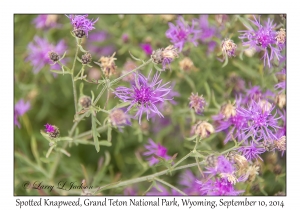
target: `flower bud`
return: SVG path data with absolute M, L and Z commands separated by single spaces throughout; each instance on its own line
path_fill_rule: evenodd
M 48 54 L 49 57 L 51 61 L 55 62 L 59 61 L 60 57 L 56 52 L 50 51 Z
M 206 165 L 209 167 L 215 167 L 217 163 L 217 159 L 216 156 L 212 155 L 209 155 L 206 159 Z
M 79 38 L 82 38 L 86 35 L 84 31 L 82 30 L 77 29 L 79 30 L 74 30 L 74 35 Z
M 282 109 L 286 104 L 286 95 L 284 94 L 278 94 L 277 96 L 276 94 L 275 103 Z
M 170 64 L 174 59 L 179 57 L 178 51 L 177 47 L 176 49 L 173 45 L 171 45 L 165 48 L 159 49 L 155 51 L 153 51 L 151 57 L 154 63 L 158 64 L 162 64 L 164 69 L 166 64 Z
M 100 65 L 103 72 L 106 77 L 110 77 L 112 75 L 116 73 L 117 66 L 116 66 L 114 61 L 118 59 L 114 58 L 114 57 L 116 53 L 112 53 L 114 54 L 110 57 L 104 57 L 102 56 L 99 60 L 101 63 L 101 65 Z
M 187 72 L 191 71 L 189 70 L 195 69 L 194 63 L 193 62 L 190 58 L 186 57 L 184 59 L 179 62 L 179 65 L 181 69 Z
M 91 106 L 91 98 L 88 96 L 82 96 L 79 100 L 80 105 L 84 108 L 87 108 Z
M 231 56 L 235 57 L 235 51 L 237 47 L 237 46 L 233 41 L 229 39 L 224 39 L 226 40 L 222 41 L 221 46 L 221 48 L 224 56 L 225 54 L 229 57 L 233 57 Z
M 277 32 L 277 34 L 276 38 L 277 44 L 284 44 L 286 40 L 286 34 L 285 29 L 281 28 L 280 31 Z
M 220 112 L 224 115 L 225 119 L 229 119 L 231 117 L 236 115 L 236 109 L 234 105 L 233 106 L 230 102 L 227 104 L 225 104 L 221 106 L 221 108 Z
M 45 126 L 45 131 L 51 139 L 59 137 L 60 133 L 58 128 L 55 126 L 47 123 Z
M 202 112 L 203 112 L 206 105 L 206 102 L 202 95 L 200 96 L 198 96 L 198 93 L 194 94 L 193 92 L 189 98 L 190 102 L 189 103 L 190 108 L 194 110 L 196 114 L 202 114 Z
M 218 14 L 220 15 L 215 15 L 215 19 L 218 24 L 220 25 L 224 25 L 224 23 L 228 20 L 228 16 L 225 14 Z
M 259 167 L 254 165 L 253 166 L 249 166 L 248 171 L 247 169 L 248 179 L 249 182 L 253 182 L 255 179 L 257 177 L 255 176 L 259 174 Z
M 281 165 L 277 164 L 277 166 L 276 164 L 273 170 L 274 174 L 279 175 L 282 173 L 282 169 Z
M 282 136 L 280 139 L 276 140 L 274 140 L 274 144 L 276 149 L 282 152 L 285 151 L 286 151 L 286 136 Z
M 92 61 L 92 57 L 90 53 L 86 52 L 88 53 L 86 53 L 83 55 L 82 56 L 81 61 L 82 59 L 82 64 L 87 64 L 91 62 Z
M 195 134 L 199 135 L 202 139 L 208 137 L 212 132 L 213 134 L 214 130 L 213 126 L 209 123 L 205 121 L 200 121 L 196 124 L 195 133 Z
M 113 126 L 117 126 L 128 125 L 130 124 L 130 119 L 128 115 L 121 109 L 115 109 L 112 111 L 111 112 L 109 116 L 110 121 Z

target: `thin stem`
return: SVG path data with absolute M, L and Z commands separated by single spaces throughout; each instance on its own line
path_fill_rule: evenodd
M 123 78 L 139 69 L 145 66 L 151 62 L 152 62 L 152 59 L 150 59 L 144 63 L 136 68 L 124 74 L 118 78 L 114 80 L 109 84 L 113 85 L 114 84 Z
M 78 44 L 79 46 L 79 42 L 77 38 L 76 39 L 76 51 L 75 56 L 72 67 L 71 72 L 71 76 L 73 88 L 74 103 L 75 111 L 75 115 L 77 115 L 78 108 L 77 107 L 77 95 L 75 83 L 74 78 L 74 71 L 76 64 L 76 60 L 78 59 L 76 59 L 78 55 L 79 48 Z
M 204 175 L 200 166 L 200 165 L 199 161 L 197 157 L 195 157 L 196 162 L 199 170 L 202 176 L 203 178 L 204 176 Z M 197 152 L 197 149 L 196 151 L 198 144 L 198 142 L 201 140 L 198 136 L 196 139 L 196 143 L 193 151 Z
M 187 194 L 183 192 L 174 186 L 170 184 L 169 183 L 162 180 L 158 178 L 153 178 L 156 180 L 167 186 L 168 186 L 173 189 L 177 191 L 178 192 L 183 195 L 187 195 Z
M 92 135 L 92 130 L 88 131 L 87 131 L 78 135 L 73 138 L 75 139 L 82 139 L 90 137 L 91 139 Z M 104 125 L 100 127 L 99 127 L 96 129 L 99 133 L 105 131 L 108 127 L 108 125 Z

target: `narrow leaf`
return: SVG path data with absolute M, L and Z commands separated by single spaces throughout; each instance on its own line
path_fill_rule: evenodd
M 93 115 L 91 115 L 92 121 L 92 131 L 95 147 L 97 152 L 101 151 L 100 150 L 100 147 L 98 139 L 99 136 L 100 138 L 100 136 L 97 130 L 96 125 L 96 117 Z
M 59 74 L 64 74 L 62 75 L 66 74 L 70 74 L 71 73 L 57 70 L 50 70 L 51 72 Z
M 78 45 L 78 46 L 80 50 L 80 51 L 85 53 L 89 51 L 84 50 L 82 46 L 80 45 Z

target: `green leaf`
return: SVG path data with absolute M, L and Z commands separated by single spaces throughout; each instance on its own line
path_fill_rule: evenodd
M 164 71 L 164 70 L 160 68 L 156 65 L 155 64 L 153 65 L 156 70 L 159 71 Z
M 112 130 L 111 126 L 109 124 L 108 128 L 107 137 L 109 142 L 111 142 L 112 136 L 111 134 Z
M 82 63 L 82 61 L 77 55 L 76 59 L 81 63 Z
M 132 55 L 130 51 L 129 52 L 130 56 L 135 60 L 137 61 L 141 61 L 141 62 L 145 63 L 143 60 L 139 59 Z
M 56 141 L 71 141 L 74 139 L 70 137 L 60 137 L 56 139 L 58 140 Z
M 196 92 L 196 88 L 194 83 L 192 79 L 186 74 L 184 74 L 184 77 L 185 79 L 188 83 L 194 92 Z
M 93 104 L 94 100 L 94 94 L 92 90 L 91 89 L 92 100 L 91 100 Z
M 131 102 L 123 102 L 119 104 L 114 107 L 113 109 L 125 107 L 131 104 Z
M 67 72 L 56 70 L 50 70 L 51 72 L 59 74 L 64 74 L 62 75 L 66 74 L 70 74 L 70 73 L 66 71 Z
M 104 140 L 103 141 L 99 141 L 99 144 L 105 146 L 109 147 L 113 144 L 111 142 Z
M 48 134 L 41 130 L 40 131 L 40 132 L 44 138 L 50 142 L 50 143 L 54 142 L 49 138 Z
M 228 63 L 228 57 L 226 53 L 225 57 L 225 61 L 223 65 L 222 64 L 222 68 L 226 66 Z
M 78 45 L 78 46 L 80 50 L 80 51 L 85 53 L 89 51 L 84 50 L 82 46 L 80 45 Z
M 100 138 L 100 135 L 97 130 L 96 125 L 96 115 L 95 117 L 92 113 L 91 117 L 92 119 L 92 133 L 93 137 L 96 150 L 98 152 L 100 151 L 100 147 L 98 139 L 99 136 Z
M 51 153 L 53 149 L 56 145 L 56 144 L 52 145 L 48 150 L 47 155 L 46 153 L 46 158 L 48 158 Z
M 66 53 L 66 50 L 63 55 L 59 60 L 61 60 L 65 57 Z
M 189 141 L 195 140 L 197 136 L 197 134 L 191 137 L 185 137 L 183 138 Z

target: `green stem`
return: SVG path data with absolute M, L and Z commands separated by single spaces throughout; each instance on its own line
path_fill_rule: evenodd
M 74 139 L 84 139 L 90 137 L 91 139 L 92 135 L 92 130 L 88 131 L 87 131 L 80 134 L 74 137 Z M 97 128 L 96 130 L 100 133 L 104 131 L 108 128 L 108 125 L 104 125 L 102 126 Z
M 76 51 L 75 56 L 72 67 L 71 72 L 71 76 L 73 88 L 74 104 L 75 110 L 75 114 L 76 116 L 78 111 L 77 106 L 77 95 L 75 83 L 74 78 L 74 71 L 76 64 L 76 60 L 78 59 L 76 59 L 78 55 L 79 48 L 78 46 L 79 42 L 77 38 L 76 39 Z
M 102 187 L 99 187 L 94 193 L 94 194 L 100 191 L 121 187 L 145 181 L 151 181 L 155 179 L 157 177 L 169 173 L 169 169 L 167 169 L 160 172 L 154 173 L 154 174 L 136 178 L 124 181 L 113 183 L 111 183 Z M 198 163 L 193 163 L 185 165 L 173 169 L 173 171 L 175 171 L 188 168 L 193 167 L 198 165 Z M 222 154 L 223 154 L 230 151 L 235 149 L 236 148 L 235 146 L 221 153 Z M 187 155 L 180 160 L 177 162 L 181 162 L 184 161 L 182 160 L 187 158 Z M 202 164 L 206 161 L 204 160 L 200 162 L 199 163 L 200 164 Z
M 128 72 L 114 80 L 109 84 L 113 85 L 114 84 L 123 78 L 139 69 L 145 66 L 151 62 L 152 62 L 152 59 L 150 59 L 144 63 L 136 68 Z
M 177 191 L 178 192 L 183 195 L 188 195 L 186 194 L 174 186 L 170 184 L 169 183 L 162 180 L 158 178 L 155 178 L 155 180 L 156 180 L 167 186 L 168 186 L 173 189 Z

